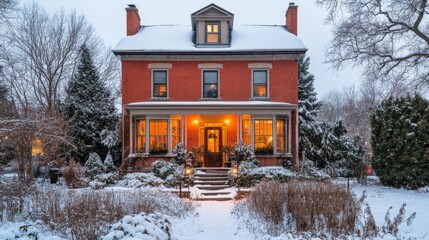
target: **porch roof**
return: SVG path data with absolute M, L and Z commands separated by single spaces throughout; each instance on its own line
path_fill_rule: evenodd
M 136 102 L 125 105 L 125 109 L 128 113 L 133 112 L 131 113 L 142 114 L 174 113 L 181 114 L 179 113 L 222 114 L 232 113 L 243 114 L 251 112 L 261 114 L 279 114 L 297 109 L 298 105 L 284 102 L 260 101 L 163 101 L 161 102 Z

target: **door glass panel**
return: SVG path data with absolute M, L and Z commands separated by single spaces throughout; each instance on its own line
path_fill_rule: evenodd
M 207 131 L 207 152 L 213 152 L 211 153 L 219 152 L 220 148 L 219 135 L 219 130 L 213 129 Z

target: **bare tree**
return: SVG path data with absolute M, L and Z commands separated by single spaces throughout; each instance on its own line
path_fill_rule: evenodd
M 5 19 L 9 18 L 10 15 L 13 10 L 16 6 L 17 3 L 16 0 L 0 0 L 0 26 Z
M 327 49 L 327 62 L 331 63 L 334 68 L 340 68 L 345 65 L 362 66 L 364 77 L 373 81 L 378 80 L 394 87 L 400 83 L 406 83 L 408 91 L 418 92 L 427 91 L 429 87 L 429 7 L 428 0 L 315 0 L 329 11 L 328 22 L 334 25 L 333 38 Z
M 85 43 L 92 51 L 97 66 L 101 69 L 100 74 L 105 82 L 118 82 L 119 67 L 118 62 L 110 51 L 104 45 L 91 26 L 84 17 L 72 12 L 68 15 L 62 11 L 51 16 L 36 4 L 32 3 L 21 8 L 14 14 L 13 18 L 8 20 L 1 36 L 4 41 L 0 50 L 0 64 L 4 66 L 3 70 L 15 101 L 21 109 L 31 109 L 38 108 L 49 114 L 56 114 L 59 103 L 62 99 L 65 84 L 74 73 L 78 56 L 78 48 Z
M 35 110 L 27 110 L 27 114 L 25 117 L 13 118 L 4 118 L 0 119 L 0 139 L 8 141 L 14 148 L 16 155 L 15 155 L 18 165 L 18 178 L 22 181 L 27 182 L 31 182 L 33 178 L 33 159 L 36 157 L 45 162 L 54 161 L 60 161 L 64 158 L 59 153 L 64 145 L 73 146 L 70 138 L 67 134 L 67 125 L 61 117 L 47 116 Z

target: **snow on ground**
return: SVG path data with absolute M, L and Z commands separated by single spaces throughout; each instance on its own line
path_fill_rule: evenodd
M 253 239 L 253 237 L 245 227 L 239 225 L 237 220 L 231 215 L 231 211 L 234 205 L 234 201 L 201 201 L 203 202 L 198 202 L 199 206 L 197 209 L 198 215 L 194 218 L 188 218 L 184 220 L 179 219 L 177 220 L 173 220 L 173 227 L 176 237 L 180 240 L 193 240 L 197 239 L 202 240 L 242 240 Z
M 385 214 L 391 205 L 393 207 L 389 218 L 394 219 L 402 204 L 406 202 L 406 218 L 414 212 L 418 212 L 412 225 L 408 227 L 404 224 L 399 226 L 399 236 L 414 239 L 429 239 L 429 192 L 421 192 L 390 188 L 377 185 L 361 185 L 352 181 L 351 188 L 359 198 L 365 190 L 367 194 L 367 201 L 370 206 L 378 226 L 383 226 Z M 210 240 L 219 239 L 226 240 L 230 239 L 239 240 L 259 239 L 255 235 L 247 230 L 245 226 L 240 226 L 239 221 L 231 215 L 231 211 L 235 203 L 234 201 L 203 201 L 198 203 L 196 218 L 191 217 L 186 219 L 175 219 L 172 224 L 175 232 L 175 236 L 180 240 L 189 240 L 193 239 Z M 389 235 L 383 239 L 395 238 Z M 345 183 L 344 180 L 338 180 L 339 183 Z
M 412 237 L 419 239 L 429 239 L 429 192 L 420 192 L 401 189 L 397 189 L 375 185 L 367 185 L 353 184 L 352 187 L 353 191 L 360 197 L 364 190 L 367 194 L 367 201 L 371 208 L 376 222 L 378 226 L 383 226 L 385 215 L 389 207 L 393 207 L 390 213 L 391 220 L 395 217 L 403 203 L 408 204 L 405 208 L 406 212 L 406 217 L 410 216 L 413 212 L 417 212 L 416 217 L 411 226 L 407 226 L 403 224 L 399 226 L 399 232 L 401 236 Z

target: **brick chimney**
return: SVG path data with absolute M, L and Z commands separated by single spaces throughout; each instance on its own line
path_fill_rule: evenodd
M 294 2 L 290 2 L 289 5 L 289 6 L 286 12 L 286 26 L 289 31 L 294 34 L 297 35 L 298 31 L 297 27 L 298 15 L 298 7 Z
M 137 33 L 139 31 L 140 27 L 140 18 L 137 7 L 133 4 L 129 4 L 127 8 L 126 7 L 127 17 L 127 36 L 133 35 Z

